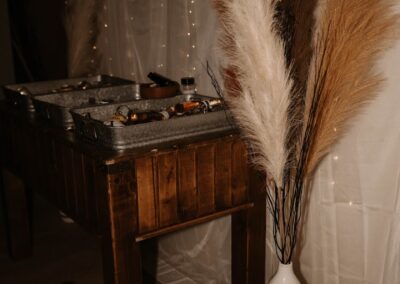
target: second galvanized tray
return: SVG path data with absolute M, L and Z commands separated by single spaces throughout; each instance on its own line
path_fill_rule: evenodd
M 183 141 L 187 141 L 203 137 L 214 137 L 226 133 L 235 132 L 237 128 L 229 111 L 225 109 L 217 111 L 172 118 L 164 121 L 157 121 L 120 127 L 114 127 L 103 124 L 110 119 L 114 113 L 119 104 L 112 104 L 104 106 L 75 109 L 71 111 L 73 117 L 75 122 L 75 131 L 79 137 L 110 149 L 118 150 L 154 147 L 161 145 L 169 145 Z M 180 95 L 172 98 L 153 100 L 144 100 L 132 102 L 126 104 L 129 108 L 143 111 L 158 110 L 186 101 L 196 99 L 209 99 L 209 97 Z
M 70 78 L 58 80 L 44 81 L 7 85 L 3 86 L 5 96 L 7 101 L 12 105 L 22 110 L 29 111 L 35 111 L 35 109 L 31 98 L 40 95 L 48 94 L 65 93 L 73 91 L 84 91 L 90 89 L 105 88 L 114 86 L 129 85 L 134 83 L 132 81 L 116 77 L 105 75 L 95 75 L 97 76 L 74 78 Z
M 70 112 L 71 109 L 78 108 L 103 105 L 111 103 L 115 103 L 127 101 L 131 101 L 135 99 L 134 85 L 126 85 L 122 86 L 117 86 L 105 88 L 91 89 L 84 91 L 79 91 L 64 93 L 52 94 L 36 96 L 32 98 L 34 106 L 38 115 L 45 119 L 50 120 L 55 125 L 68 130 L 74 128 L 74 122 Z

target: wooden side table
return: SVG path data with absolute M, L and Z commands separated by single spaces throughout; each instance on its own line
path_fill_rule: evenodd
M 102 236 L 104 283 L 122 284 L 142 283 L 142 271 L 140 253 L 141 241 L 152 238 L 227 215 L 232 215 L 232 283 L 265 283 L 265 198 L 263 194 L 263 178 L 248 166 L 246 148 L 238 136 L 232 135 L 199 141 L 185 142 L 175 146 L 153 150 L 114 152 L 77 140 L 74 133 L 56 129 L 31 114 L 26 115 L 0 102 L 0 135 L 4 204 L 11 257 L 18 258 L 31 254 L 31 239 L 27 193 L 34 191 L 42 195 L 88 231 Z

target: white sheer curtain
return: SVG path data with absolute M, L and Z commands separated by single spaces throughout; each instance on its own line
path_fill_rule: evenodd
M 303 232 L 303 243 L 299 259 L 301 272 L 306 282 L 312 284 L 316 283 L 341 284 L 352 283 L 391 284 L 400 283 L 400 111 L 400 84 L 397 77 L 400 73 L 400 43 L 387 53 L 381 65 L 389 80 L 380 96 L 359 115 L 346 135 L 325 159 L 318 169 L 312 187 L 309 210 Z M 149 71 L 156 71 L 178 81 L 183 76 L 195 76 L 200 93 L 210 95 L 215 94 L 202 65 L 208 60 L 212 64 L 214 71 L 218 71 L 216 56 L 214 50 L 217 26 L 215 16 L 208 0 L 105 0 L 102 24 L 102 36 L 98 39 L 97 47 L 102 55 L 100 72 L 133 79 L 144 82 Z M 225 218 L 217 221 L 164 237 L 160 242 L 159 279 L 160 283 L 230 283 L 230 218 Z M 271 251 L 273 245 L 267 240 L 268 247 L 267 272 L 270 277 L 274 257 Z
M 379 97 L 360 114 L 347 134 L 326 158 L 318 170 L 313 185 L 307 222 L 304 231 L 304 246 L 300 256 L 301 270 L 309 283 L 350 283 L 393 284 L 400 283 L 400 111 L 400 84 L 398 78 L 400 71 L 400 43 L 387 53 L 382 61 L 381 66 L 388 80 Z
M 101 34 L 98 40 L 97 47 L 102 55 L 100 71 L 106 73 L 133 79 L 139 82 L 147 81 L 147 73 L 152 72 L 157 72 L 178 81 L 183 77 L 191 76 L 195 77 L 200 93 L 212 95 L 214 91 L 204 68 L 208 60 L 215 70 L 216 55 L 213 50 L 216 36 L 215 30 L 217 26 L 216 19 L 210 5 L 210 1 L 200 0 L 104 0 L 103 13 L 100 26 Z

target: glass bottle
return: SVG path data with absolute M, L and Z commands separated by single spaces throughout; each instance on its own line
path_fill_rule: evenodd
M 181 92 L 186 95 L 195 95 L 196 93 L 196 88 L 195 79 L 192 77 L 184 77 L 182 78 L 181 79 Z

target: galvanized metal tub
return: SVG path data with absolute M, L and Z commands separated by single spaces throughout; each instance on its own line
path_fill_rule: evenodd
M 39 95 L 59 93 L 65 93 L 79 90 L 83 92 L 83 88 L 84 86 L 79 83 L 87 82 L 85 89 L 107 88 L 108 87 L 133 84 L 132 81 L 116 77 L 105 75 L 95 75 L 97 76 L 64 79 L 60 80 L 45 81 L 7 85 L 3 86 L 5 96 L 7 101 L 12 105 L 24 111 L 36 111 L 31 98 Z M 28 95 L 22 95 L 21 90 L 22 88 L 30 94 Z
M 105 88 L 91 89 L 84 91 L 79 91 L 64 93 L 42 95 L 33 97 L 33 103 L 38 115 L 45 119 L 49 120 L 56 126 L 61 127 L 67 130 L 74 128 L 74 122 L 70 112 L 71 109 L 93 106 L 100 106 L 105 104 L 131 101 L 135 99 L 134 85 L 125 85 L 123 86 L 117 86 Z
M 81 138 L 106 148 L 117 150 L 147 148 L 156 147 L 160 145 L 170 145 L 178 142 L 194 140 L 203 137 L 215 137 L 225 133 L 233 133 L 237 131 L 237 128 L 230 113 L 227 109 L 216 111 L 172 118 L 167 120 L 150 122 L 146 123 L 119 127 L 112 127 L 103 123 L 111 118 L 120 104 L 111 104 L 103 106 L 73 109 L 71 111 L 75 124 L 75 130 L 77 135 Z M 126 103 L 129 108 L 143 111 L 158 110 L 186 101 L 196 99 L 210 99 L 209 97 L 197 96 L 180 95 L 171 98 L 152 100 L 143 100 Z

